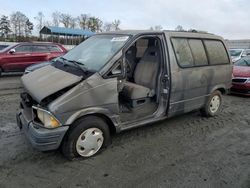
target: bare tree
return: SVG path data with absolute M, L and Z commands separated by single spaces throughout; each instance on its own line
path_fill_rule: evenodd
M 69 20 L 69 27 L 72 28 L 76 28 L 77 26 L 77 18 L 70 17 L 72 18 Z
M 33 23 L 31 22 L 30 21 L 27 17 L 25 24 L 25 36 L 28 37 L 30 36 L 34 27 Z
M 63 27 L 69 28 L 70 27 L 70 23 L 72 19 L 72 16 L 71 15 L 62 13 L 60 16 L 60 22 L 65 26 Z
M 121 21 L 119 20 L 114 20 L 112 23 L 112 25 L 115 31 L 120 30 L 119 25 L 120 27 Z
M 103 27 L 103 30 L 109 32 L 107 31 L 111 31 L 112 27 L 112 23 L 110 22 L 106 22 Z
M 81 29 L 87 29 L 88 25 L 88 23 L 89 15 L 85 14 L 81 14 L 81 15 L 77 17 L 77 20 L 79 25 Z
M 153 27 L 152 26 L 148 29 L 150 30 L 158 30 L 158 31 L 163 29 L 164 28 L 160 25 L 157 25 Z
M 44 14 L 42 12 L 38 12 L 37 16 L 33 18 L 36 19 L 38 23 L 37 24 L 37 29 L 40 31 L 42 28 L 44 24 Z
M 52 15 L 52 25 L 58 27 L 60 24 L 60 17 L 61 13 L 57 11 L 55 12 L 53 12 Z
M 179 25 L 174 29 L 177 31 L 185 31 L 185 29 L 180 25 Z
M 26 22 L 28 18 L 22 13 L 18 11 L 11 14 L 10 19 L 11 25 L 13 29 L 13 32 L 15 36 L 24 36 L 25 30 Z

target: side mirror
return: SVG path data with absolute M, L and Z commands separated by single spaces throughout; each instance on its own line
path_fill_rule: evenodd
M 14 54 L 16 52 L 14 48 L 9 51 L 10 54 Z

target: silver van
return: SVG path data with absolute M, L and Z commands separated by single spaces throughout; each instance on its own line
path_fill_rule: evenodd
M 222 94 L 226 94 L 231 85 L 232 65 L 229 57 L 229 53 L 222 38 L 212 34 L 194 32 L 154 31 L 119 31 L 115 32 L 96 34 L 85 41 L 54 62 L 25 75 L 21 79 L 25 90 L 21 95 L 20 109 L 17 115 L 17 124 L 24 132 L 34 147 L 42 151 L 60 149 L 65 156 L 70 159 L 79 156 L 86 158 L 94 155 L 111 143 L 111 135 L 118 132 L 166 119 L 176 115 L 199 109 L 203 115 L 208 117 L 217 115 L 221 108 Z

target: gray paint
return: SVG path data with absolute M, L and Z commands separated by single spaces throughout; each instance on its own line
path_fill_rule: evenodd
M 56 68 L 50 65 L 43 67 L 31 73 L 22 76 L 21 80 L 23 85 L 29 94 L 39 103 L 46 97 L 56 92 L 80 81 L 81 77 L 71 74 Z
M 188 37 L 224 40 L 222 38 L 211 34 L 183 32 L 162 31 L 119 31 L 117 32 L 111 32 L 106 34 L 122 34 L 131 35 L 131 39 L 124 48 L 125 49 L 138 38 L 145 35 L 159 36 L 162 40 L 164 51 L 164 66 L 167 70 L 161 72 L 169 76 L 169 82 L 162 84 L 158 94 L 165 97 L 160 97 L 158 110 L 154 114 L 139 120 L 133 122 L 129 121 L 124 123 L 120 122 L 119 114 L 118 95 L 118 79 L 114 78 L 104 79 L 102 76 L 106 74 L 109 69 L 118 59 L 122 57 L 123 49 L 119 52 L 100 71 L 77 85 L 49 104 L 48 109 L 65 125 L 70 125 L 77 119 L 83 116 L 91 114 L 101 114 L 109 117 L 116 127 L 117 131 L 126 129 L 157 121 L 178 114 L 187 112 L 203 107 L 207 98 L 215 89 L 228 89 L 231 84 L 232 64 L 221 65 L 183 69 L 178 66 L 176 60 L 172 47 L 170 37 Z M 74 83 L 80 81 L 80 77 L 69 74 L 49 66 L 47 66 L 27 75 L 22 78 L 23 83 L 26 89 L 38 102 L 47 96 Z M 169 90 L 163 96 L 162 93 L 170 86 Z M 163 75 L 159 75 L 158 81 L 161 82 Z
M 96 113 L 103 114 L 111 118 L 118 115 L 119 110 L 118 103 L 117 80 L 117 78 L 104 79 L 97 73 L 96 73 L 73 88 L 58 98 L 49 105 L 49 109 L 52 113 L 57 115 L 57 118 L 64 124 L 70 124 L 74 122 L 74 120 L 84 115 Z

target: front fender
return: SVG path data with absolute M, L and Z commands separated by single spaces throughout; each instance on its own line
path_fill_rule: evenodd
M 119 115 L 117 115 L 113 113 L 109 110 L 107 108 L 97 107 L 91 107 L 89 108 L 83 109 L 76 112 L 69 117 L 66 122 L 65 125 L 69 125 L 73 123 L 78 119 L 84 116 L 91 115 L 102 115 L 110 119 L 116 128 L 118 126 L 119 122 Z

